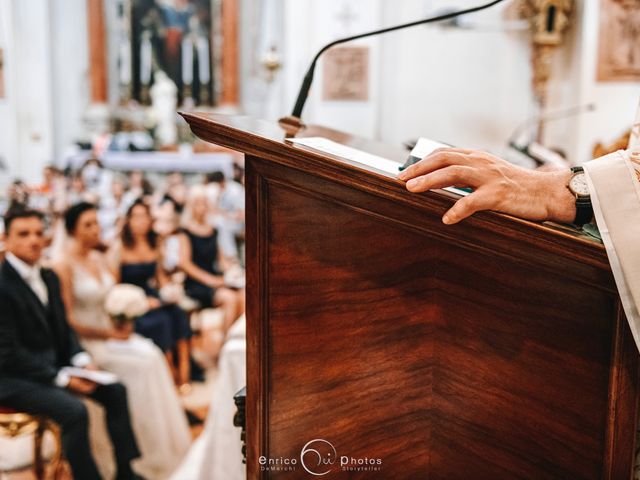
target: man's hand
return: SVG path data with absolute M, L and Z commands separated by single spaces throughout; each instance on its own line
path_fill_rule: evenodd
M 571 223 L 575 217 L 575 198 L 567 187 L 571 174 L 569 170 L 565 171 L 543 172 L 523 169 L 485 152 L 465 149 L 444 148 L 437 150 L 401 173 L 398 178 L 407 182 L 407 189 L 412 192 L 424 192 L 428 190 L 453 186 L 474 188 L 474 192 L 465 197 L 460 198 L 455 204 L 443 217 L 444 224 L 455 224 L 481 210 L 493 210 L 529 220 L 550 220 L 562 223 Z
M 66 388 L 72 391 L 79 394 L 88 395 L 94 392 L 97 387 L 97 384 L 88 380 L 77 377 L 71 376 L 69 382 Z

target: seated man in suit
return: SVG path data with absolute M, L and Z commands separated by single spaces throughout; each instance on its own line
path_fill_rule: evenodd
M 130 466 L 130 461 L 140 455 L 131 429 L 125 388 L 120 384 L 101 385 L 66 374 L 60 370 L 66 366 L 91 368 L 91 359 L 87 353 L 83 352 L 73 331 L 67 322 L 58 279 L 54 272 L 38 266 L 44 244 L 44 226 L 41 214 L 36 211 L 23 209 L 8 212 L 5 218 L 5 234 L 6 258 L 0 269 L 0 404 L 7 407 L 47 416 L 59 424 L 62 430 L 63 448 L 76 480 L 100 479 L 100 475 L 89 449 L 87 409 L 78 396 L 88 396 L 103 405 L 106 411 L 108 428 L 115 450 L 119 479 L 135 478 Z

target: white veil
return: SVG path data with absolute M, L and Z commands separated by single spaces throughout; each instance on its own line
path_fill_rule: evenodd
M 50 260 L 54 264 L 63 260 L 64 256 L 68 254 L 70 248 L 73 240 L 67 233 L 65 227 L 63 217 L 58 217 L 52 226 L 52 241 L 49 247 L 47 256 Z

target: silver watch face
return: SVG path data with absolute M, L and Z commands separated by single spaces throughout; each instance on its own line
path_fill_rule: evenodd
M 580 197 L 589 197 L 590 193 L 586 178 L 585 172 L 581 172 L 575 174 L 570 180 L 569 185 L 569 189 L 576 195 Z

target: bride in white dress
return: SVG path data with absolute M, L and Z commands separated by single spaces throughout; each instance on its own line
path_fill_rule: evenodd
M 105 256 L 94 248 L 99 244 L 100 232 L 95 205 L 81 203 L 70 208 L 65 215 L 65 227 L 71 238 L 56 264 L 56 269 L 61 280 L 63 298 L 65 302 L 69 322 L 79 335 L 82 346 L 91 356 L 94 363 L 101 369 L 115 373 L 127 389 L 132 425 L 142 456 L 134 465 L 135 470 L 146 479 L 166 479 L 179 464 L 189 447 L 191 439 L 188 424 L 163 354 L 152 342 L 136 334 L 114 328 L 104 309 L 105 298 L 115 283 L 114 277 L 108 268 Z

